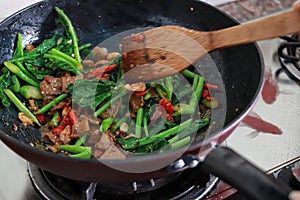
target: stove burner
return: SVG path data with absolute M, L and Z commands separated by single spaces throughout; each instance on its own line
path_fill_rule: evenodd
M 284 70 L 290 78 L 294 80 L 299 83 L 300 83 L 300 42 L 298 41 L 298 37 L 297 35 L 294 35 L 290 36 L 286 36 L 281 38 L 287 42 L 282 43 L 278 49 L 278 53 L 280 62 Z
M 148 181 L 128 183 L 129 184 L 109 184 L 89 183 L 77 181 L 55 175 L 43 170 L 32 164 L 28 164 L 28 172 L 35 188 L 44 199 L 67 200 L 80 200 L 84 199 L 89 200 L 99 199 L 104 200 L 108 200 L 112 199 L 119 200 L 157 199 L 184 200 L 190 199 L 199 200 L 207 196 L 215 187 L 219 179 L 215 176 L 203 174 L 196 168 L 184 171 L 180 174 L 176 174 L 171 176 L 159 179 L 152 179 Z

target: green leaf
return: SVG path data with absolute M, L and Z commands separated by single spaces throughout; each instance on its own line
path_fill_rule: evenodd
M 100 104 L 107 98 L 110 96 L 115 85 L 113 82 L 104 80 L 92 79 L 77 79 L 76 82 L 68 87 L 68 91 L 73 94 L 72 95 L 72 100 L 76 103 L 82 107 L 89 107 L 93 109 L 94 109 Z
M 37 47 L 32 51 L 30 52 L 25 52 L 24 58 L 25 57 L 29 59 L 34 59 L 39 56 L 41 56 L 52 49 L 53 48 L 57 45 L 58 34 L 56 31 L 55 34 L 50 38 L 45 40 Z
M 17 35 L 17 45 L 13 54 L 13 59 L 14 59 L 18 58 L 23 57 L 24 54 L 22 44 L 22 36 L 19 32 Z
M 45 75 L 54 75 L 55 73 L 56 72 L 52 69 L 49 69 L 45 67 L 37 67 L 33 65 L 30 63 L 26 63 L 26 66 L 28 70 L 29 71 L 37 78 L 35 79 L 42 80 L 43 80 Z
M 121 145 L 123 149 L 127 150 L 131 150 L 136 148 L 138 147 L 139 139 L 134 137 L 131 137 L 126 139 L 122 138 L 116 138 L 116 141 Z
M 137 153 L 148 153 L 153 152 L 159 150 L 167 145 L 168 143 L 165 139 L 159 138 L 157 140 L 152 143 L 148 144 L 149 145 L 142 146 L 138 148 L 133 152 Z

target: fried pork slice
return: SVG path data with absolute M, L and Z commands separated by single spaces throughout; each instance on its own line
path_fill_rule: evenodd
M 132 110 L 134 113 L 137 112 L 138 109 L 142 107 L 143 107 L 144 103 L 145 103 L 144 100 L 143 96 L 138 96 L 134 94 L 133 94 L 130 99 L 129 101 L 129 105 Z
M 18 113 L 18 117 L 25 126 L 28 126 L 33 124 L 33 120 L 25 114 L 23 112 L 19 112 L 21 113 Z
M 105 160 L 115 160 L 126 159 L 126 155 L 117 147 L 113 144 L 102 154 L 103 155 L 99 158 Z
M 62 144 L 68 144 L 71 140 L 71 134 L 72 128 L 71 130 L 71 125 L 67 125 L 60 134 L 59 136 L 60 140 L 64 143 Z
M 50 131 L 51 132 L 49 132 L 45 134 L 45 138 L 49 139 L 54 145 L 54 146 L 59 145 L 63 144 L 62 143 L 62 142 L 59 137 L 59 136 L 55 134 Z
M 107 150 L 113 143 L 110 138 L 108 134 L 104 133 L 103 133 L 99 141 L 99 143 L 98 141 L 95 145 L 95 148 L 105 150 Z

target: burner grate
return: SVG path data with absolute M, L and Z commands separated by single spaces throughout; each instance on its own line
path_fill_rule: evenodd
M 182 172 L 182 173 L 159 179 L 125 184 L 107 184 L 89 183 L 77 181 L 55 175 L 39 168 L 32 164 L 28 164 L 28 169 L 29 175 L 35 188 L 44 199 L 69 200 L 92 200 L 96 199 L 107 200 L 113 199 L 118 200 L 160 199 L 179 200 L 185 200 L 190 199 L 199 200 L 207 197 L 217 184 L 219 179 L 213 175 L 203 174 L 196 168 Z
M 298 35 L 293 35 L 289 36 L 282 37 L 282 38 L 285 42 L 282 43 L 278 49 L 278 54 L 281 65 L 283 69 L 291 79 L 295 80 L 298 83 L 300 83 L 300 43 L 298 40 Z

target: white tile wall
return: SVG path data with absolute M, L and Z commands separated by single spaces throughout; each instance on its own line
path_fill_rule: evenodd
M 6 17 L 14 13 L 19 10 L 28 6 L 41 0 L 0 0 L 0 20 L 2 20 Z

